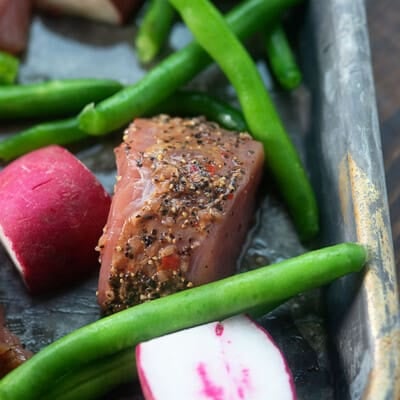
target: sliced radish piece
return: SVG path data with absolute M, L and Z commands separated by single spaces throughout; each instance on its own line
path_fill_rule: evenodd
M 265 329 L 258 325 L 247 317 L 240 315 L 219 322 L 215 322 L 184 330 L 141 343 L 136 348 L 138 374 L 144 396 L 148 400 L 190 399 L 195 400 L 267 400 L 294 400 L 296 396 L 292 376 L 283 355 Z
M 25 50 L 27 44 L 32 11 L 32 0 L 0 0 L 0 50 L 2 50 L 14 54 L 19 54 Z
M 110 205 L 110 197 L 96 178 L 78 159 L 65 149 L 58 146 L 49 146 L 22 156 L 4 168 L 0 173 L 0 239 L 19 271 L 28 289 L 34 294 L 43 293 L 83 278 L 99 267 L 95 247 L 106 220 Z
M 52 12 L 57 15 L 75 15 L 116 25 L 124 24 L 129 19 L 133 12 L 139 8 L 144 0 L 64 0 L 34 0 L 36 7 L 43 10 Z

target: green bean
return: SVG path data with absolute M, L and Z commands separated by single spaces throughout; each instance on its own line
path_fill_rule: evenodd
M 234 34 L 217 9 L 207 0 L 198 0 L 194 2 L 188 2 L 184 0 L 169 0 L 177 9 L 199 43 L 219 65 L 236 90 L 247 124 L 253 136 L 264 144 L 264 149 L 268 165 L 273 174 L 294 221 L 301 239 L 308 240 L 315 236 L 319 228 L 317 203 L 311 185 L 295 148 L 289 137 L 269 96 L 254 63 L 244 47 L 237 39 Z M 204 29 L 204 21 L 207 21 L 207 29 Z
M 196 325 L 218 320 L 253 309 L 259 306 L 271 307 L 301 292 L 324 285 L 341 276 L 361 269 L 366 260 L 367 254 L 363 246 L 353 243 L 346 243 L 310 252 L 272 265 L 236 275 L 219 281 L 186 290 L 127 309 L 83 327 L 49 345 L 19 367 L 4 377 L 0 382 L 0 399 L 5 400 L 33 400 L 40 399 L 57 383 L 57 379 L 77 369 L 83 364 L 91 363 L 134 346 L 143 341 L 165 334 Z
M 6 52 L 0 51 L 0 85 L 6 85 L 13 84 L 16 80 L 18 74 L 19 66 L 19 59 L 12 55 Z
M 140 80 L 134 84 L 127 87 L 117 94 L 101 102 L 96 107 L 92 104 L 85 107 L 79 117 L 81 129 L 93 135 L 99 135 L 106 134 L 127 124 L 134 118 L 142 115 L 172 94 L 180 87 L 186 83 L 209 64 L 211 60 L 199 46 L 194 42 L 171 55 L 152 69 Z M 299 0 L 247 0 L 227 14 L 227 21 L 235 33 L 242 39 L 247 37 L 278 17 L 286 7 L 299 3 Z
M 64 80 L 55 80 L 39 83 L 5 86 L 0 89 L 0 119 L 35 118 L 41 118 L 60 117 L 72 115 L 78 112 L 87 104 L 93 102 L 97 102 L 119 91 L 123 87 L 120 83 L 112 80 L 98 79 L 68 79 Z
M 175 13 L 173 7 L 169 4 L 168 0 L 151 0 L 149 2 L 135 39 L 135 46 L 137 50 L 137 55 L 140 62 L 145 64 L 151 62 L 158 55 L 164 44 L 172 27 L 172 25 Z
M 298 66 L 282 25 L 279 23 L 265 32 L 265 46 L 268 59 L 274 76 L 282 87 L 288 90 L 292 90 L 300 85 L 302 78 L 301 72 Z
M 112 389 L 118 385 L 132 382 L 137 376 L 135 357 L 135 348 L 129 348 L 113 355 L 96 361 L 88 365 L 83 365 L 64 376 L 40 399 L 43 400 L 90 400 L 106 394 Z
M 21 155 L 33 150 L 52 144 L 64 145 L 80 141 L 89 137 L 86 133 L 80 130 L 78 121 L 75 117 L 69 119 L 39 124 L 28 129 L 8 137 L 0 142 L 0 159 L 4 161 L 9 161 Z
M 247 127 L 246 123 L 240 111 L 228 104 L 208 94 L 196 91 L 178 91 L 168 99 L 162 102 L 152 109 L 149 114 L 153 115 L 157 113 L 164 113 L 172 115 L 197 116 L 203 115 L 210 120 L 216 122 L 225 128 L 230 130 L 241 131 L 246 131 Z

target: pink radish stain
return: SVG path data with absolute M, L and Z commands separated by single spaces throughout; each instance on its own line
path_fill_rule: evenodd
M 223 324 L 219 323 L 217 323 L 215 327 L 215 332 L 216 336 L 222 336 L 223 332 L 224 332 L 224 328 Z
M 199 363 L 197 367 L 197 371 L 201 380 L 203 387 L 202 393 L 209 399 L 214 400 L 225 400 L 223 387 L 217 385 L 216 383 L 212 382 L 206 371 L 206 367 L 204 363 Z M 241 377 L 238 384 L 236 383 L 237 387 L 236 392 L 239 399 L 246 399 L 246 392 L 251 391 L 250 376 L 249 369 L 244 367 L 241 371 Z M 231 370 L 228 363 L 226 363 L 227 371 Z
M 200 362 L 196 369 L 202 383 L 202 392 L 206 398 L 213 400 L 226 400 L 223 387 L 212 381 L 212 380 L 207 372 L 205 363 Z M 236 394 L 235 399 L 246 399 L 246 393 L 251 392 L 250 371 L 247 367 L 240 370 L 239 376 L 232 376 L 232 369 L 230 363 L 226 360 L 224 364 L 227 375 L 231 378 L 229 379 L 236 389 Z M 218 322 L 215 326 L 215 336 L 221 337 L 224 333 L 224 325 Z M 225 338 L 225 343 L 229 345 L 232 343 L 230 339 Z M 222 349 L 222 357 L 225 358 L 225 353 Z
M 243 385 L 239 385 L 237 391 L 238 396 L 240 399 L 244 399 L 245 397 L 245 392 L 246 390 L 249 391 L 251 390 L 250 377 L 250 373 L 248 368 L 243 368 L 241 372 L 242 376 L 240 382 Z
M 202 382 L 203 388 L 203 392 L 206 397 L 213 400 L 224 400 L 224 392 L 222 387 L 218 386 L 214 383 L 212 382 L 207 373 L 204 363 L 199 363 L 197 367 L 197 371 Z

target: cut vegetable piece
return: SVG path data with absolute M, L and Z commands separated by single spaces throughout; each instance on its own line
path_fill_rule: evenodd
M 14 54 L 18 54 L 25 50 L 27 43 L 29 28 L 31 17 L 31 6 L 32 0 L 0 0 L 0 50 L 2 50 Z
M 30 292 L 36 294 L 43 293 L 83 278 L 98 268 L 97 257 L 94 249 L 107 217 L 110 203 L 110 197 L 92 173 L 76 158 L 66 150 L 58 146 L 50 146 L 30 153 L 16 160 L 0 172 L 0 232 L 1 240 L 13 260 Z
M 293 379 L 283 355 L 269 334 L 261 327 L 247 317 L 240 315 L 218 322 L 214 322 L 167 335 L 141 343 L 136 348 L 136 356 L 139 380 L 146 400 L 180 399 L 203 400 L 209 399 L 218 400 L 263 400 L 267 399 L 280 400 L 292 400 L 296 398 Z M 179 376 L 179 383 L 173 378 Z
M 121 24 L 127 21 L 134 11 L 142 4 L 143 0 L 58 0 L 35 0 L 36 7 L 40 9 L 49 11 L 59 15 L 75 15 L 112 24 L 117 25 Z

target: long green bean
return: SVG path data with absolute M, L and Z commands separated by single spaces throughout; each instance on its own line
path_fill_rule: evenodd
M 103 358 L 87 365 L 81 365 L 70 373 L 62 377 L 40 400 L 91 400 L 106 394 L 118 385 L 132 382 L 137 376 L 134 348 L 129 348 L 111 356 Z
M 0 159 L 4 161 L 9 161 L 30 151 L 52 144 L 64 145 L 80 141 L 88 137 L 89 135 L 79 129 L 79 124 L 76 118 L 72 118 L 64 120 L 39 124 L 28 129 L 8 137 L 0 141 Z
M 46 347 L 0 381 L 0 399 L 5 400 L 38 400 L 56 384 L 58 379 L 75 370 L 81 366 L 112 355 L 146 340 L 181 329 L 212 321 L 218 320 L 262 306 L 271 307 L 301 292 L 324 285 L 343 275 L 361 270 L 367 256 L 364 246 L 352 243 L 346 243 L 307 253 L 276 264 L 233 276 L 219 281 L 197 287 L 144 303 L 102 319 L 79 329 Z
M 87 104 L 93 102 L 97 102 L 119 91 L 123 87 L 120 83 L 112 80 L 100 79 L 67 79 L 63 80 L 53 80 L 40 83 L 4 86 L 0 91 L 0 119 L 45 118 L 61 117 L 73 115 L 78 112 Z
M 265 47 L 268 59 L 274 76 L 282 87 L 288 90 L 292 90 L 299 86 L 302 79 L 302 75 L 297 63 L 294 55 L 289 43 L 285 32 L 281 23 L 278 23 L 271 28 L 266 30 L 265 35 Z

